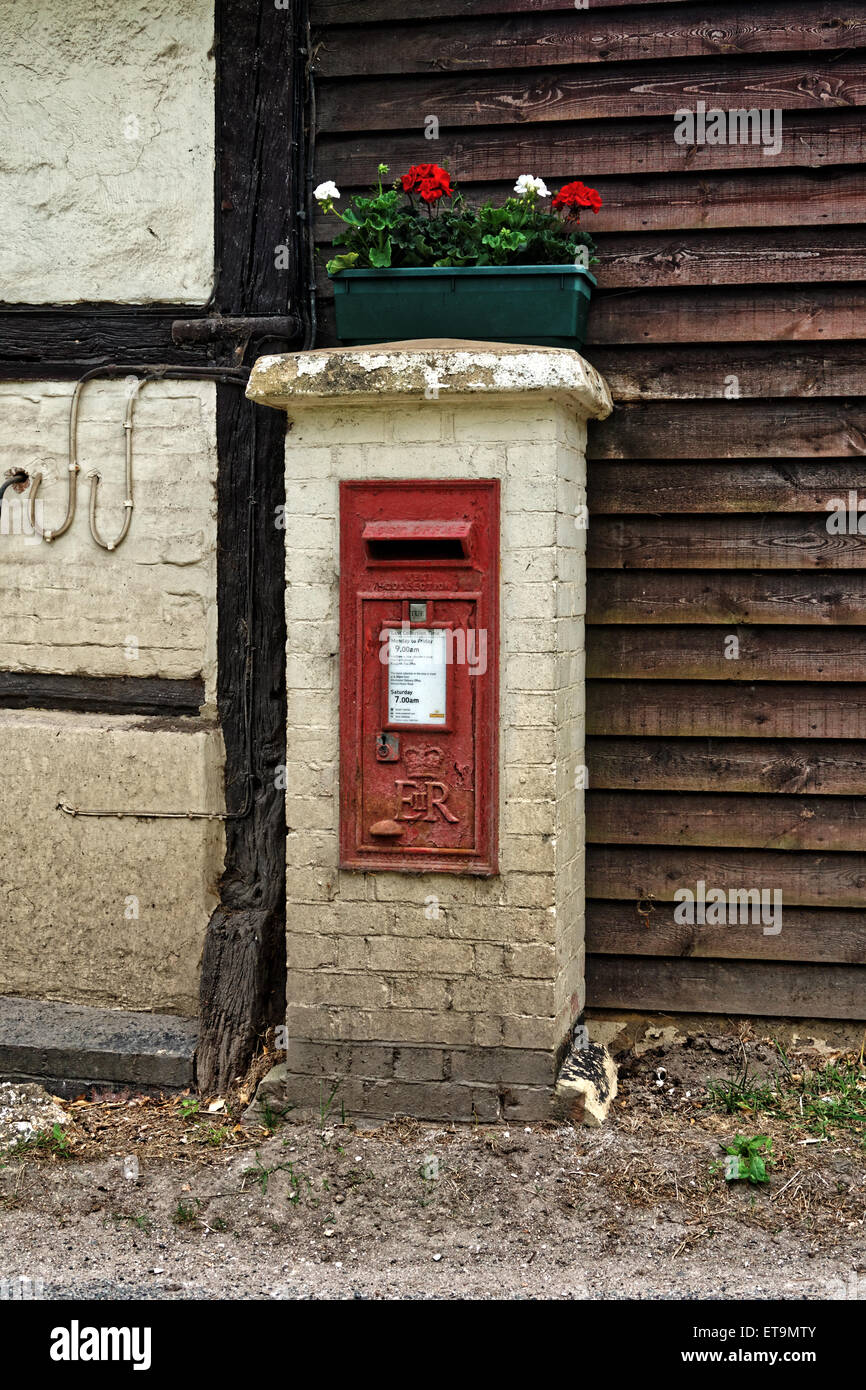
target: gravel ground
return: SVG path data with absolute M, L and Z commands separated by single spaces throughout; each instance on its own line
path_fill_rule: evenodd
M 730 1073 L 733 1060 L 720 1039 L 718 1052 L 709 1042 L 622 1059 L 621 1091 L 609 1121 L 602 1130 L 576 1130 L 569 1125 L 449 1127 L 397 1119 L 377 1129 L 348 1124 L 289 1123 L 271 1135 L 247 1133 L 225 1111 L 182 1117 L 177 1100 L 125 1097 L 68 1105 L 71 1156 L 33 1147 L 6 1156 L 0 1168 L 0 1277 L 42 1279 L 48 1298 L 247 1299 L 527 1299 L 866 1299 L 866 1159 L 862 1131 L 847 1125 L 817 1140 L 795 1117 L 773 1120 L 741 1110 L 733 1118 L 707 1102 L 706 1075 Z M 737 1132 L 772 1134 L 777 1163 L 768 1185 L 727 1184 L 716 1168 L 723 1144 Z M 750 1048 L 750 1062 L 768 1075 L 773 1054 L 759 1043 Z M 124 1178 L 121 1159 L 134 1152 L 140 1162 L 138 1179 Z

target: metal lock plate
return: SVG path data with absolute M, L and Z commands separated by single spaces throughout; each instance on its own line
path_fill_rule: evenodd
M 395 733 L 380 731 L 376 740 L 376 757 L 378 762 L 398 762 L 400 757 L 399 744 L 399 736 Z

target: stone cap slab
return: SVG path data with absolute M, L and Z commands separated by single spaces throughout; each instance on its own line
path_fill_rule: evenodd
M 571 349 L 441 339 L 378 344 L 365 347 L 326 348 L 260 357 L 253 366 L 246 393 L 253 401 L 282 410 L 323 400 L 360 404 L 389 400 L 431 399 L 431 392 L 481 396 L 505 396 L 541 400 L 562 399 L 585 417 L 604 419 L 613 408 L 607 385 L 593 366 Z

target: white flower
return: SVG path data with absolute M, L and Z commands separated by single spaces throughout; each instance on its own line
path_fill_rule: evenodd
M 543 197 L 549 197 L 550 193 L 543 180 L 528 174 L 522 174 L 518 178 L 513 191 L 520 197 L 527 197 L 531 192 Z
M 340 192 L 333 181 L 327 181 L 320 184 L 315 190 L 313 196 L 318 202 L 323 203 L 340 198 Z

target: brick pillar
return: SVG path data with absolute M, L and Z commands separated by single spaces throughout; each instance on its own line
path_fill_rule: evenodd
M 288 696 L 287 813 L 288 1100 L 313 1107 L 338 1084 L 337 1101 L 351 1115 L 382 1116 L 400 1113 L 435 1119 L 536 1118 L 548 1114 L 556 1070 L 584 1001 L 584 777 L 585 447 L 587 417 L 604 418 L 612 408 L 606 385 L 575 351 L 473 343 L 421 341 L 364 348 L 330 349 L 260 358 L 247 391 L 254 401 L 286 411 L 286 587 Z M 491 478 L 501 479 L 500 872 L 494 877 L 340 870 L 338 844 L 339 686 L 338 483 L 348 479 Z

